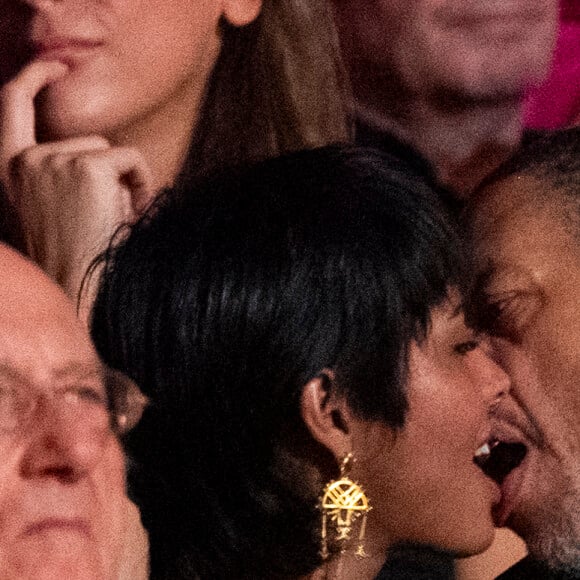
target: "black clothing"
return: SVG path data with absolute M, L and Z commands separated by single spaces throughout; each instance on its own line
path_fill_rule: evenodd
M 453 557 L 426 547 L 402 547 L 390 551 L 387 560 L 375 580 L 453 580 L 455 576 L 455 567 Z
M 553 570 L 541 563 L 532 559 L 531 557 L 526 557 L 518 562 L 495 580 L 575 580 L 580 579 L 580 570 L 573 572 L 562 572 Z

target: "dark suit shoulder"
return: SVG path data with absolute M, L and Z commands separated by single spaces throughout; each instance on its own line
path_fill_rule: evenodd
M 569 573 L 556 571 L 549 568 L 543 564 L 529 557 L 527 557 L 518 562 L 502 574 L 495 580 L 575 580 L 580 579 L 580 571 Z

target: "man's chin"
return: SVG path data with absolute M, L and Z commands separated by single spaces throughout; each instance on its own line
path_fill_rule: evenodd
M 41 567 L 25 566 L 19 566 L 0 573 L 0 580 L 61 580 L 65 579 L 86 580 L 113 580 L 114 575 L 103 571 L 100 567 L 95 567 L 85 562 L 73 562 L 69 560 L 68 561 L 52 562 L 46 562 Z
M 11 553 L 5 562 L 1 564 L 0 580 L 61 580 L 65 579 L 86 580 L 113 580 L 115 570 L 105 570 L 103 563 L 94 549 L 89 549 L 85 546 L 77 546 L 72 543 L 55 550 L 47 551 L 38 546 L 20 546 L 16 553 Z
M 510 61 L 504 54 L 501 58 L 499 54 L 496 56 L 471 62 L 468 60 L 450 61 L 442 76 L 438 81 L 442 94 L 456 95 L 454 101 L 460 104 L 462 100 L 468 105 L 475 105 L 479 103 L 483 106 L 512 106 L 521 102 L 526 90 L 541 83 L 545 78 L 547 70 L 542 65 L 523 59 L 514 59 Z
M 579 538 L 574 539 L 562 537 L 550 536 L 532 538 L 531 544 L 527 544 L 529 555 L 534 559 L 542 563 L 552 570 L 560 572 L 574 578 L 580 578 L 580 547 L 578 543 Z
M 506 525 L 522 537 L 532 558 L 546 564 L 549 568 L 569 573 L 574 572 L 580 577 L 580 489 L 575 493 L 568 493 L 563 497 L 557 498 L 555 493 L 552 501 L 546 501 L 543 506 L 526 509 L 525 504 L 518 507 L 507 520 Z

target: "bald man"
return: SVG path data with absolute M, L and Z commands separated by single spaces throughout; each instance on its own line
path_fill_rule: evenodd
M 113 580 L 118 578 L 128 506 L 125 490 L 124 459 L 118 436 L 132 426 L 140 415 L 144 401 L 134 386 L 118 374 L 105 369 L 96 354 L 84 326 L 78 321 L 73 307 L 60 289 L 35 266 L 7 246 L 0 245 L 0 580 L 60 580 L 67 578 L 78 580 Z

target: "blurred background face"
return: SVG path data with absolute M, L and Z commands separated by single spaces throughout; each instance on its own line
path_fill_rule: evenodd
M 472 554 L 482 551 L 489 546 L 495 534 L 491 513 L 493 505 L 499 501 L 499 487 L 474 464 L 474 454 L 489 438 L 491 427 L 489 415 L 491 406 L 503 392 L 509 391 L 509 382 L 506 376 L 477 343 L 474 332 L 467 328 L 455 301 L 433 311 L 431 332 L 423 343 L 411 343 L 409 357 L 409 374 L 407 387 L 409 410 L 405 425 L 394 437 L 386 426 L 375 426 L 373 433 L 365 435 L 364 454 L 357 454 L 361 468 L 368 469 L 358 477 L 368 494 L 373 510 L 369 515 L 368 532 L 395 542 L 412 542 L 430 545 L 460 554 Z M 371 447 L 367 441 L 378 443 Z M 380 522 L 384 529 L 376 529 Z
M 509 476 L 504 487 L 507 492 L 499 523 L 509 525 L 525 539 L 531 552 L 558 564 L 564 557 L 580 566 L 580 414 L 580 252 L 574 222 L 568 222 L 547 203 L 533 203 L 533 191 L 550 187 L 527 176 L 516 176 L 493 185 L 475 207 L 471 228 L 475 240 L 481 291 L 482 323 L 495 337 L 497 356 L 512 379 L 512 395 L 500 408 L 503 424 L 500 428 L 507 437 L 524 442 L 529 448 L 523 464 Z
M 351 13 L 346 25 L 362 38 L 364 57 L 378 68 L 396 70 L 405 86 L 420 93 L 448 93 L 478 99 L 517 94 L 528 84 L 542 79 L 547 73 L 556 32 L 557 0 L 370 0 L 362 5 L 342 0 L 335 0 L 335 5 L 347 15 Z
M 0 0 L 0 55 L 0 85 L 16 74 L 25 64 L 35 59 L 61 60 L 70 66 L 70 73 L 47 89 L 39 100 L 42 123 L 51 139 L 96 133 L 111 137 L 160 108 L 175 116 L 185 107 L 195 111 L 207 77 L 219 52 L 218 22 L 221 12 L 221 2 L 217 0 Z
M 29 425 L 19 432 L 8 434 L 1 430 L 7 426 L 0 424 L 0 577 L 4 580 L 61 580 L 66 577 L 81 580 L 113 580 L 116 576 L 124 529 L 124 517 L 127 506 L 124 483 L 124 460 L 118 441 L 110 431 L 106 407 L 90 423 L 79 420 L 74 410 L 56 402 L 50 395 L 64 389 L 81 388 L 92 393 L 105 394 L 99 364 L 85 330 L 77 321 L 73 309 L 64 296 L 35 269 L 20 257 L 0 246 L 0 262 L 3 275 L 0 292 L 0 394 L 12 388 L 37 393 L 40 398 Z

